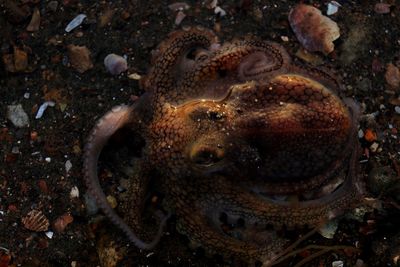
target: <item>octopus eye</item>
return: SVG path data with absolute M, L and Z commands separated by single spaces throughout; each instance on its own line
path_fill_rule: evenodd
M 192 149 L 190 157 L 192 161 L 193 162 L 199 165 L 203 165 L 207 166 L 215 164 L 223 159 L 224 153 L 222 147 L 218 147 L 212 148 L 214 147 L 199 145 L 201 146 L 196 146 Z
M 220 120 L 223 119 L 224 116 L 225 115 L 219 112 L 210 110 L 210 111 L 207 112 L 208 119 L 214 121 Z
M 200 107 L 202 108 L 198 108 L 192 111 L 189 116 L 194 121 L 201 121 L 205 120 L 214 121 L 219 121 L 223 120 L 226 116 L 224 113 L 217 110 L 212 109 L 204 107 Z

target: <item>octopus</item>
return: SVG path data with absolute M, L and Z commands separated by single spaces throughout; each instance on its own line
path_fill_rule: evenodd
M 246 37 L 221 44 L 213 31 L 199 27 L 188 27 L 171 33 L 153 53 L 149 73 L 139 82 L 145 93 L 131 105 L 117 106 L 101 118 L 90 133 L 85 149 L 84 162 L 85 181 L 89 192 L 107 217 L 124 232 L 129 240 L 139 249 L 153 249 L 159 241 L 169 215 L 175 214 L 177 230 L 188 237 L 192 244 L 198 244 L 208 252 L 241 259 L 250 263 L 260 262 L 266 266 L 273 264 L 289 244 L 287 238 L 278 234 L 278 229 L 314 228 L 344 213 L 359 203 L 364 190 L 358 169 L 359 148 L 356 131 L 360 112 L 355 102 L 340 96 L 341 84 L 336 77 L 328 71 L 295 62 L 281 45 L 251 37 Z M 133 139 L 140 136 L 144 142 L 137 170 L 128 187 L 129 202 L 122 217 L 109 205 L 98 179 L 97 168 L 100 153 L 113 134 L 123 128 L 131 130 Z M 149 242 L 140 238 L 145 198 L 151 181 L 163 194 L 163 211 L 160 215 L 158 229 Z

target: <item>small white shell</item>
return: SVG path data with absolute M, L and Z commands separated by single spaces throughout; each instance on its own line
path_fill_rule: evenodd
M 71 189 L 70 194 L 70 198 L 79 198 L 79 190 L 77 186 L 73 186 Z
M 53 107 L 55 106 L 55 102 L 51 101 L 47 101 L 43 103 L 39 108 L 35 117 L 35 119 L 39 119 L 43 116 L 44 112 L 47 108 L 48 106 Z
M 52 239 L 52 238 L 54 234 L 55 233 L 51 231 L 47 231 L 46 233 L 45 231 L 45 235 L 50 239 Z
M 219 13 L 220 17 L 222 17 L 226 15 L 226 11 L 220 7 L 218 6 L 216 6 L 214 10 L 214 12 L 217 16 Z
M 124 57 L 114 54 L 110 54 L 106 56 L 104 60 L 104 64 L 108 72 L 109 72 L 113 75 L 118 75 L 123 72 L 127 70 L 128 68 L 126 59 Z
M 67 160 L 65 163 L 65 169 L 67 173 L 71 170 L 72 166 L 72 164 L 70 160 Z
M 175 21 L 175 25 L 180 25 L 183 20 L 186 16 L 186 15 L 183 11 L 179 11 L 176 16 Z
M 334 14 L 338 12 L 339 8 L 340 6 L 341 8 L 341 4 L 336 1 L 332 1 L 328 3 L 327 10 L 326 14 L 329 16 Z
M 49 226 L 49 221 L 46 217 L 41 211 L 37 210 L 32 210 L 24 217 L 21 220 L 25 228 L 32 231 L 39 232 L 47 231 Z
M 71 31 L 80 25 L 87 16 L 84 14 L 80 14 L 78 15 L 71 21 L 69 23 L 66 27 L 65 30 L 66 32 L 70 32 Z

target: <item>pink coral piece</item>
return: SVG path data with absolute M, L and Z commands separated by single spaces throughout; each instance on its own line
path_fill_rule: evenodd
M 312 6 L 302 4 L 298 4 L 289 12 L 289 22 L 297 38 L 306 49 L 310 51 L 319 51 L 325 54 L 331 53 L 334 49 L 333 41 L 340 37 L 340 29 L 335 22 L 322 14 L 320 10 Z

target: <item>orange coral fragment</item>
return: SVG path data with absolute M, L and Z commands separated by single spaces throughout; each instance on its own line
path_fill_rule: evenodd
M 377 140 L 377 136 L 376 132 L 371 129 L 367 128 L 364 135 L 364 139 L 369 142 L 373 142 Z

